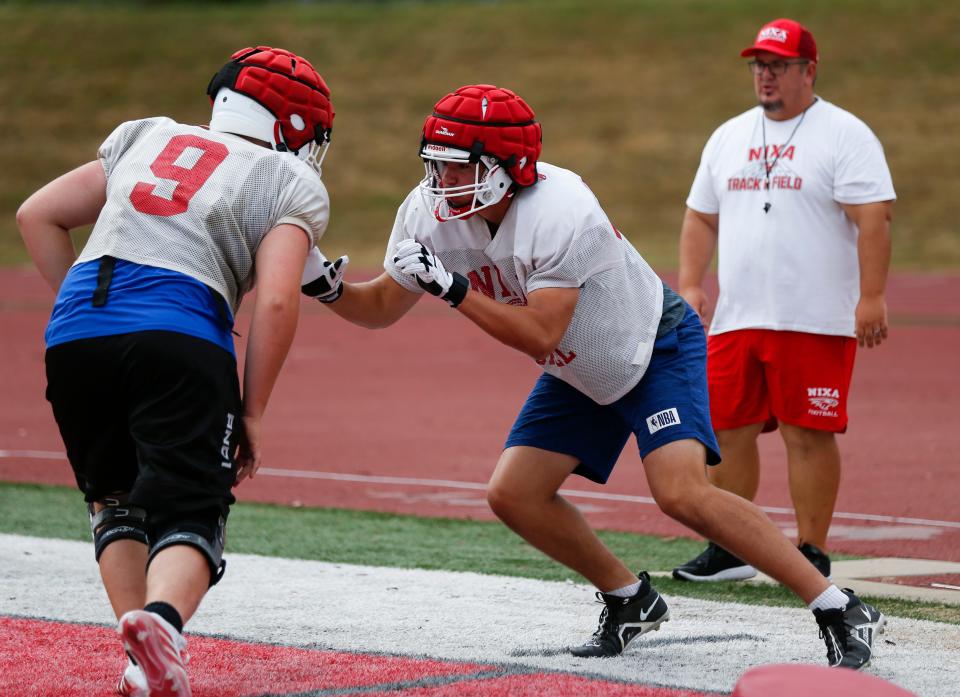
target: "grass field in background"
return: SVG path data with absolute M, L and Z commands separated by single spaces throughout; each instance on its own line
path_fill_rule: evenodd
M 500 523 L 438 518 L 424 518 L 362 511 L 240 503 L 233 508 L 228 522 L 227 557 L 230 552 L 363 565 L 472 572 L 584 583 L 582 578 L 539 553 Z M 89 525 L 81 494 L 70 488 L 0 482 L 0 533 L 90 541 Z M 702 543 L 687 539 L 666 539 L 630 533 L 602 531 L 598 534 L 617 555 L 639 570 L 668 570 L 702 550 Z M 656 588 L 668 595 L 796 607 L 801 602 L 783 587 L 740 583 L 695 584 L 656 577 Z M 956 606 L 884 598 L 873 600 L 886 614 L 960 624 Z
M 658 270 L 675 269 L 678 231 L 685 199 L 704 143 L 714 127 L 753 104 L 752 81 L 738 53 L 776 12 L 807 23 L 818 40 L 822 58 L 817 93 L 865 119 L 884 143 L 899 198 L 894 215 L 894 264 L 896 268 L 960 269 L 960 199 L 954 192 L 960 172 L 959 4 L 950 0 L 787 0 L 774 6 L 754 0 L 528 0 L 511 2 L 357 2 L 192 4 L 114 3 L 6 3 L 0 6 L 0 24 L 4 29 L 4 60 L 0 66 L 0 265 L 27 262 L 12 216 L 21 201 L 47 180 L 94 157 L 98 145 L 120 121 L 162 114 L 186 122 L 205 123 L 210 109 L 204 91 L 211 75 L 236 48 L 258 43 L 283 46 L 309 57 L 330 84 L 337 114 L 324 176 L 332 197 L 331 227 L 321 247 L 331 254 L 350 253 L 358 265 L 378 266 L 398 203 L 423 174 L 417 154 L 421 122 L 438 98 L 463 83 L 488 82 L 515 89 L 533 106 L 544 126 L 544 160 L 578 171 L 597 194 L 611 218 Z

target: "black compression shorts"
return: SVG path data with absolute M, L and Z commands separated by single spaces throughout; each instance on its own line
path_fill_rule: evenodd
M 77 340 L 52 347 L 46 351 L 47 391 L 78 485 L 89 503 L 116 492 L 130 492 L 129 503 L 146 509 L 150 515 L 174 516 L 204 509 L 217 508 L 225 518 L 234 499 L 231 490 L 236 474 L 234 455 L 239 436 L 241 405 L 236 362 L 231 354 L 207 340 L 169 331 L 147 331 Z

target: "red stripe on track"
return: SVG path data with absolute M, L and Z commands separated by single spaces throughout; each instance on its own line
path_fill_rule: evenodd
M 492 670 L 491 666 L 295 648 L 188 635 L 189 673 L 194 697 L 238 697 L 242 695 L 298 693 L 309 691 L 364 687 L 421 680 L 425 678 L 474 674 L 479 671 Z M 119 635 L 111 628 L 37 620 L 0 617 L 0 696 L 9 697 L 52 695 L 59 697 L 115 697 L 115 686 L 126 664 Z

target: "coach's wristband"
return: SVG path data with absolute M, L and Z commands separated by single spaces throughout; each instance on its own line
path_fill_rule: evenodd
M 452 282 L 450 288 L 442 298 L 452 307 L 456 308 L 464 299 L 469 289 L 469 283 L 466 277 L 458 273 L 454 272 L 452 274 Z

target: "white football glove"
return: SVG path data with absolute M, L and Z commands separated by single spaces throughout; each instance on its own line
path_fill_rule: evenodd
M 345 255 L 340 257 L 332 263 L 314 246 L 307 257 L 301 280 L 301 290 L 304 294 L 314 298 L 323 303 L 331 303 L 339 299 L 343 291 L 343 276 L 350 259 Z
M 414 239 L 404 239 L 396 245 L 393 262 L 401 272 L 415 277 L 419 286 L 429 293 L 444 300 L 453 307 L 457 307 L 464 299 L 470 284 L 462 274 L 447 272 L 441 262 L 435 255 Z

